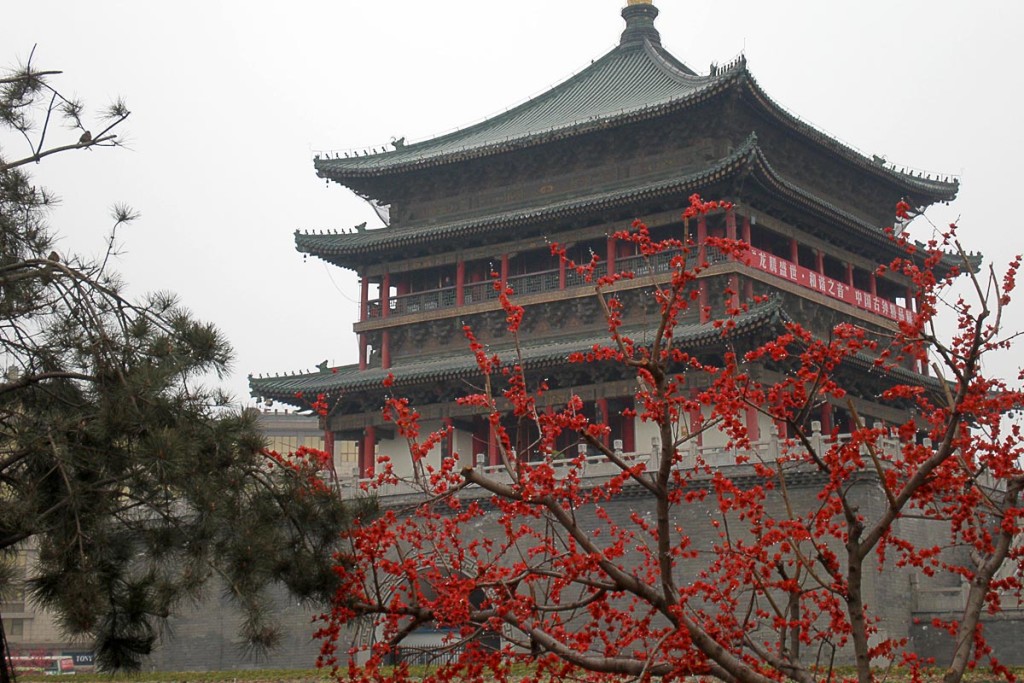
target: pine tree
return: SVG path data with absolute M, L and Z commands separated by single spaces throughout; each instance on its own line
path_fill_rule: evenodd
M 117 132 L 130 114 L 123 101 L 114 102 L 89 129 L 84 105 L 63 95 L 53 84 L 59 72 L 37 70 L 30 59 L 26 65 L 0 77 L 0 131 L 27 142 L 29 153 L 10 158 L 0 148 L 0 355 L 7 367 L 0 381 L 0 552 L 9 556 L 27 541 L 36 544 L 40 555 L 28 588 L 38 604 L 54 613 L 67 633 L 95 637 L 98 665 L 108 669 L 137 667 L 153 646 L 158 622 L 216 577 L 245 613 L 243 637 L 254 646 L 273 646 L 277 636 L 264 594 L 273 583 L 284 583 L 298 598 L 326 600 L 335 587 L 330 565 L 333 548 L 350 515 L 335 492 L 307 476 L 316 459 L 275 458 L 265 450 L 256 413 L 231 409 L 225 396 L 204 383 L 227 372 L 232 349 L 216 327 L 196 319 L 170 294 L 157 294 L 137 301 L 127 296 L 108 264 L 117 228 L 138 217 L 127 207 L 116 207 L 106 257 L 95 262 L 55 251 L 55 232 L 46 222 L 53 196 L 33 184 L 27 165 L 57 153 L 118 145 Z

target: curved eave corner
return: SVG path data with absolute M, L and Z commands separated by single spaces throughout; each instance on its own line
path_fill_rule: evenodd
M 921 207 L 934 203 L 954 201 L 959 191 L 959 179 L 954 177 L 950 181 L 917 176 L 900 171 L 874 159 L 870 159 L 861 153 L 790 113 L 767 94 L 750 71 L 743 67 L 743 79 L 752 98 L 769 115 L 811 141 L 879 177 L 895 184 Z
M 336 231 L 304 232 L 297 229 L 294 232 L 294 238 L 296 251 L 304 256 L 313 256 L 339 268 L 357 269 L 353 263 L 339 258 L 336 253 L 337 249 L 333 245 L 341 242 L 345 237 L 344 233 Z M 333 243 L 329 245 L 324 242 Z
M 386 228 L 369 231 L 341 233 L 335 231 L 295 232 L 296 249 L 301 253 L 312 255 L 336 266 L 356 269 L 361 260 L 388 248 L 408 247 L 428 239 L 451 239 L 518 227 L 524 221 L 554 220 L 598 207 L 607 208 L 645 198 L 687 191 L 711 182 L 718 182 L 730 177 L 753 173 L 770 191 L 779 193 L 808 208 L 830 216 L 883 247 L 891 242 L 877 226 L 873 226 L 782 178 L 776 171 L 758 142 L 756 134 L 752 134 L 728 156 L 701 170 L 685 176 L 647 185 L 625 188 L 616 193 L 604 193 L 575 198 L 571 201 L 539 208 L 481 217 L 443 225 L 408 226 L 402 229 Z M 980 255 L 971 255 L 973 269 L 981 262 Z M 942 264 L 948 267 L 957 264 L 947 257 Z
M 728 156 L 698 171 L 665 180 L 622 188 L 618 191 L 593 194 L 539 207 L 535 207 L 440 225 L 407 226 L 400 229 L 392 227 L 353 233 L 322 231 L 315 233 L 295 231 L 296 248 L 301 253 L 313 255 L 339 265 L 344 257 L 354 257 L 372 253 L 376 250 L 412 245 L 428 239 L 446 239 L 518 227 L 524 223 L 559 219 L 596 208 L 610 208 L 629 204 L 639 199 L 689 192 L 707 184 L 750 171 L 759 154 L 756 135 L 751 134 L 743 144 Z
M 579 72 L 547 91 L 499 115 L 451 133 L 392 150 L 342 158 L 318 157 L 313 160 L 317 176 L 345 185 L 359 179 L 387 176 L 514 151 L 627 123 L 655 118 L 702 101 L 725 90 L 738 79 L 745 68 L 745 60 L 741 59 L 700 77 L 662 47 L 645 41 L 639 44 L 618 46 Z M 636 99 L 638 89 L 650 88 L 649 99 Z M 553 119 L 539 124 L 552 109 L 562 111 Z M 505 135 L 500 132 L 509 128 L 514 129 Z M 636 54 L 644 54 L 644 58 L 637 60 Z
M 759 147 L 757 153 L 757 169 L 759 179 L 766 184 L 767 189 L 789 198 L 798 203 L 839 219 L 846 225 L 882 248 L 890 250 L 890 257 L 901 257 L 906 255 L 886 232 L 821 199 L 812 193 L 786 180 L 777 174 Z M 938 265 L 939 275 L 947 275 L 952 268 L 962 266 L 963 260 L 958 254 L 946 253 Z M 965 255 L 972 272 L 977 272 L 982 262 L 982 256 L 979 252 Z M 916 251 L 913 258 L 919 265 L 924 262 L 927 246 L 920 242 L 915 242 Z
M 654 103 L 641 109 L 622 112 L 616 115 L 596 118 L 493 143 L 458 150 L 389 165 L 355 168 L 344 168 L 337 164 L 326 165 L 315 159 L 314 165 L 318 177 L 328 179 L 347 187 L 361 179 L 389 176 L 522 150 L 535 146 L 575 137 L 621 125 L 657 118 L 673 111 L 700 103 L 724 92 L 732 79 L 724 77 L 718 80 L 711 79 L 707 86 L 680 98 L 660 103 Z M 383 162 L 395 151 L 375 155 Z
M 304 409 L 320 393 L 329 397 L 354 392 L 383 390 L 385 377 L 392 375 L 394 387 L 411 386 L 472 376 L 480 371 L 468 349 L 466 353 L 397 366 L 384 370 L 378 367 L 361 370 L 355 365 L 321 369 L 317 372 L 270 376 L 249 377 L 250 393 L 254 398 L 267 398 Z M 677 327 L 673 343 L 691 349 L 709 348 L 727 339 L 734 339 L 776 326 L 790 319 L 781 306 L 781 300 L 774 298 L 735 318 L 735 325 L 725 331 L 711 322 Z M 523 363 L 529 371 L 569 362 L 569 354 L 589 351 L 597 344 L 610 344 L 608 337 L 603 336 L 550 342 L 522 348 Z M 639 339 L 644 331 L 634 329 L 633 334 Z
M 262 401 L 269 399 L 300 409 L 310 409 L 311 404 L 321 394 L 328 398 L 340 395 L 341 382 L 339 376 L 358 371 L 358 366 L 342 366 L 320 370 L 314 373 L 298 373 L 264 376 L 249 375 L 248 380 L 251 397 Z

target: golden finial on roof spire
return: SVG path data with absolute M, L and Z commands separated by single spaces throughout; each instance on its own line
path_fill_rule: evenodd
M 653 0 L 627 0 L 627 5 L 631 6 L 636 5 L 644 4 L 653 5 Z

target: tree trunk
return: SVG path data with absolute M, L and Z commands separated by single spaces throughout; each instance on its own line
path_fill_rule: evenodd
M 0 618 L 0 683 L 12 683 L 15 679 L 15 674 L 8 644 L 2 618 Z

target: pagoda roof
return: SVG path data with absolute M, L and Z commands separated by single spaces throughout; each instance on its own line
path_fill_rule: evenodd
M 248 376 L 251 396 L 269 398 L 304 409 L 320 394 L 331 396 L 370 391 L 383 391 L 385 379 L 390 376 L 393 380 L 392 386 L 398 389 L 431 383 L 449 382 L 477 377 L 481 371 L 468 347 L 463 352 L 428 358 L 423 358 L 385 370 L 379 367 L 360 370 L 357 364 L 328 368 L 325 363 L 317 372 L 270 376 Z M 785 309 L 781 298 L 774 297 L 733 318 L 735 324 L 727 333 L 713 322 L 677 325 L 673 335 L 673 345 L 687 351 L 711 348 L 726 341 L 763 333 L 776 333 L 784 324 L 794 321 Z M 608 346 L 611 342 L 606 331 L 590 336 L 528 341 L 520 345 L 522 364 L 528 371 L 565 365 L 571 353 L 587 353 L 598 346 Z M 878 367 L 875 358 L 864 353 L 857 353 L 846 360 L 859 370 L 887 377 L 892 381 L 921 385 L 934 389 L 941 386 L 940 380 L 898 366 Z M 622 329 L 622 334 L 642 343 L 646 335 L 651 334 L 649 329 Z M 510 366 L 518 362 L 507 355 L 514 351 L 507 348 L 487 351 L 504 357 L 504 365 Z
M 764 111 L 767 117 L 869 173 L 893 182 L 909 193 L 925 196 L 933 201 L 953 199 L 959 183 L 915 176 L 868 158 L 790 114 L 768 97 L 748 70 L 744 56 L 724 67 L 714 67 L 709 75 L 698 75 L 664 49 L 652 22 L 659 12 L 651 3 L 627 6 L 622 12 L 628 26 L 619 45 L 575 75 L 551 89 L 503 113 L 453 133 L 389 150 L 339 158 L 319 155 L 313 162 L 318 175 L 345 184 L 361 179 L 378 178 L 495 155 L 639 121 L 654 119 L 692 107 L 729 92 L 738 92 Z
M 392 375 L 395 387 L 419 385 L 428 382 L 443 382 L 473 377 L 481 373 L 468 347 L 461 353 L 416 359 L 408 364 L 396 365 L 389 369 L 371 368 L 362 371 L 355 365 L 327 368 L 311 373 L 248 378 L 252 396 L 268 397 L 287 404 L 303 407 L 318 394 L 335 395 L 370 390 L 380 390 L 386 377 Z M 726 334 L 712 323 L 680 325 L 675 329 L 673 344 L 688 349 L 706 348 L 722 342 L 724 335 L 733 338 L 750 334 L 788 319 L 779 299 L 772 299 L 738 316 L 734 327 Z M 597 345 L 606 345 L 610 343 L 607 331 L 588 337 L 572 337 L 522 343 L 522 362 L 528 370 L 565 364 L 570 354 L 590 351 Z M 641 340 L 651 331 L 639 329 L 623 330 L 622 334 Z M 513 364 L 510 358 L 505 358 L 507 366 Z M 492 352 L 503 355 L 500 349 Z
M 446 135 L 385 152 L 344 158 L 321 157 L 315 161 L 315 168 L 321 177 L 336 178 L 383 175 L 491 155 L 550 140 L 576 135 L 614 123 L 629 121 L 646 112 L 659 111 L 665 106 L 683 99 L 698 100 L 713 93 L 716 85 L 728 81 L 728 72 L 715 76 L 698 76 L 660 47 L 646 42 L 617 47 L 575 75 L 550 90 L 490 119 Z
M 782 198 L 814 213 L 826 216 L 848 229 L 855 244 L 860 248 L 869 246 L 873 253 L 895 249 L 890 237 L 878 227 L 794 184 L 778 174 L 759 145 L 755 134 L 751 134 L 743 144 L 726 157 L 702 169 L 655 181 L 643 180 L 558 201 L 445 223 L 421 223 L 344 233 L 330 232 L 295 232 L 297 251 L 317 256 L 336 265 L 353 268 L 373 254 L 445 240 L 458 240 L 485 234 L 507 234 L 510 229 L 581 215 L 596 209 L 611 209 L 630 206 L 639 200 L 676 196 L 683 198 L 713 183 L 754 179 L 770 191 L 772 196 Z
M 444 223 L 417 223 L 346 233 L 317 233 L 295 231 L 297 251 L 318 256 L 339 265 L 350 265 L 353 261 L 343 258 L 432 242 L 441 239 L 455 239 L 490 233 L 500 233 L 518 226 L 569 217 L 596 209 L 630 205 L 639 199 L 682 194 L 684 198 L 691 192 L 713 182 L 737 175 L 749 167 L 756 145 L 756 137 L 752 136 L 741 147 L 725 158 L 700 170 L 660 180 L 618 184 L 612 188 L 579 195 L 559 201 L 547 201 L 540 205 L 530 206 Z

